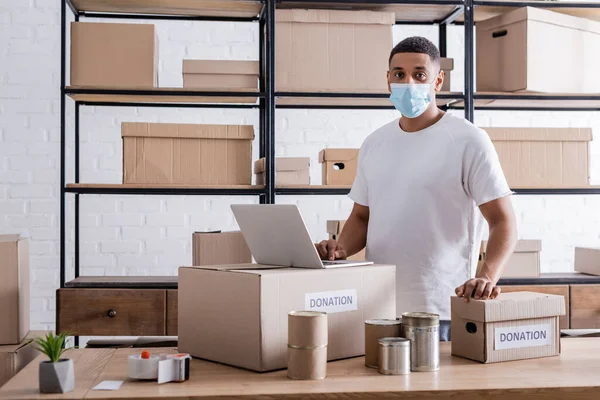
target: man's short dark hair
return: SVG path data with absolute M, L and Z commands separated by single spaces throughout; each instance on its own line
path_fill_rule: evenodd
M 413 53 L 428 54 L 433 64 L 439 65 L 440 59 L 440 53 L 438 48 L 429 40 L 423 37 L 418 36 L 414 36 L 405 39 L 400 42 L 392 49 L 388 63 L 391 63 L 393 56 L 399 53 Z

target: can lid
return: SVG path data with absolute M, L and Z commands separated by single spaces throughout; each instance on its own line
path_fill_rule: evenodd
M 439 316 L 438 314 L 423 312 L 407 312 L 402 314 L 402 323 L 403 325 L 419 327 L 428 327 L 435 326 L 439 325 Z
M 378 339 L 379 346 L 388 347 L 408 347 L 410 344 L 410 340 L 405 338 L 397 337 L 387 337 Z
M 306 317 L 315 317 L 326 316 L 327 314 L 328 313 L 317 311 L 307 311 L 301 310 L 303 311 L 292 311 L 288 313 L 289 316 Z
M 365 324 L 370 325 L 387 326 L 400 325 L 401 321 L 400 320 L 384 319 L 370 319 L 372 320 L 367 320 L 366 319 Z

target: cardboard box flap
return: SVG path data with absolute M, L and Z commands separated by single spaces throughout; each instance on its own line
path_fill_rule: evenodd
M 16 242 L 21 239 L 19 234 L 2 234 L 4 235 L 0 235 L 0 243 L 11 242 Z
M 301 9 L 280 9 L 276 11 L 276 22 L 316 23 L 335 24 L 364 24 L 387 25 L 394 25 L 396 21 L 396 16 L 394 12 L 359 11 L 341 10 Z
M 468 303 L 461 298 L 454 296 L 452 298 L 452 312 L 463 319 L 484 322 L 493 322 L 513 320 L 532 319 L 565 315 L 566 311 L 564 298 L 563 296 L 523 291 L 521 292 L 501 293 L 496 300 L 477 300 L 471 299 Z
M 571 141 L 592 141 L 592 128 L 481 128 L 487 132 L 492 141 L 558 141 L 562 142 Z
M 493 30 L 500 29 L 509 25 L 526 20 L 536 21 L 572 29 L 580 30 L 600 34 L 600 22 L 543 9 L 534 7 L 523 7 L 477 23 L 477 27 L 489 30 Z
M 440 69 L 442 70 L 449 71 L 453 70 L 454 66 L 454 62 L 453 58 L 446 58 L 442 57 L 441 59 L 440 57 Z
M 229 271 L 234 272 L 249 273 L 260 274 L 260 270 L 268 270 L 288 268 L 283 266 L 276 266 L 257 264 L 251 263 L 253 264 L 237 264 L 231 265 L 197 266 L 192 266 L 180 267 L 183 268 L 189 268 L 205 270 L 220 271 Z
M 518 240 L 515 247 L 514 253 L 542 252 L 542 240 Z M 488 242 L 484 240 L 482 244 L 484 252 L 487 247 Z
M 220 60 L 191 60 L 183 60 L 183 74 L 191 74 L 195 73 L 202 74 L 243 75 L 259 75 L 259 61 Z
M 254 127 L 251 125 L 216 125 L 194 124 L 153 123 L 123 122 L 121 126 L 122 137 L 143 137 L 166 138 L 212 139 L 243 140 L 254 140 Z
M 310 158 L 306 157 L 281 157 L 283 158 L 276 157 L 275 167 L 277 172 L 288 171 L 296 171 L 308 169 L 310 166 Z M 254 173 L 257 174 L 263 173 L 265 170 L 265 159 L 261 158 L 254 163 Z
M 319 154 L 319 162 L 322 163 L 329 161 L 339 162 L 344 161 L 348 161 L 358 157 L 359 149 L 339 149 L 329 148 L 322 150 Z

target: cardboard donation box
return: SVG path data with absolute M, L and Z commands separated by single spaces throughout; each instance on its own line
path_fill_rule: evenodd
M 454 67 L 454 60 L 451 58 L 440 58 L 440 68 L 444 73 L 444 81 L 442 86 L 441 91 L 451 91 L 451 72 Z
M 30 302 L 29 239 L 20 237 L 17 233 L 13 235 L 0 235 L 0 290 L 0 345 L 9 344 L 19 344 L 28 333 L 30 322 Z
M 328 92 L 387 92 L 386 74 L 388 70 L 389 52 L 393 46 L 392 27 L 395 22 L 395 14 L 391 12 L 293 9 L 289 10 L 277 10 L 276 15 L 275 43 L 276 61 L 275 68 L 276 90 L 283 91 Z
M 188 353 L 196 357 L 256 371 L 266 371 L 287 368 L 288 315 L 290 311 L 307 310 L 328 312 L 328 361 L 364 355 L 364 323 L 365 319 L 396 318 L 395 267 L 388 265 L 374 265 L 329 269 L 281 268 L 254 264 L 224 266 L 184 267 L 179 269 L 178 304 L 178 335 L 179 351 Z
M 216 232 L 196 232 L 192 234 L 193 262 L 193 266 L 233 264 L 244 264 L 252 262 L 252 256 L 241 231 L 223 232 L 218 231 Z
M 359 149 L 339 149 L 329 148 L 321 151 L 319 155 L 319 162 L 323 164 L 322 169 L 323 176 L 322 181 L 322 185 L 353 185 L 356 176 L 358 165 L 358 157 Z
M 71 27 L 71 52 L 70 85 L 77 86 L 97 86 L 113 88 L 121 87 L 134 88 L 150 88 L 158 86 L 158 41 L 155 26 L 150 24 L 93 23 L 85 22 L 72 22 Z
M 560 340 L 559 317 L 566 313 L 564 296 L 529 292 L 501 293 L 495 300 L 471 300 L 467 302 L 455 296 L 451 297 L 451 319 L 452 355 L 487 363 L 553 356 L 560 354 Z
M 516 245 L 515 249 L 505 266 L 501 278 L 508 278 L 535 277 L 540 277 L 540 253 L 542 249 L 542 242 L 539 240 L 519 240 Z M 483 245 L 485 250 L 488 243 L 484 241 Z
M 310 158 L 281 158 L 277 157 L 275 161 L 275 166 L 276 172 L 275 176 L 276 186 L 295 185 L 310 185 Z M 254 163 L 254 170 L 257 185 L 263 185 L 266 183 L 265 174 L 265 159 L 261 158 Z
M 36 337 L 45 336 L 47 332 L 43 331 L 30 331 L 20 343 L 11 345 L 4 345 L 0 346 L 0 388 L 26 366 L 37 357 L 40 353 L 35 349 L 33 341 Z
M 255 61 L 203 60 L 183 60 L 183 88 L 190 88 L 220 90 L 229 90 L 236 89 L 241 91 L 250 90 L 258 90 L 259 68 L 259 63 Z
M 483 128 L 489 135 L 498 154 L 503 171 L 510 186 L 515 188 L 522 187 L 584 187 L 589 185 L 589 143 L 592 139 L 592 132 L 590 128 Z
M 600 93 L 600 77 L 590 65 L 600 65 L 600 22 L 533 7 L 523 7 L 484 21 L 479 21 L 476 26 L 476 49 L 477 91 L 524 91 L 566 93 Z M 557 73 L 565 78 L 555 79 Z M 550 64 L 557 67 L 549 68 Z
M 574 271 L 591 275 L 600 275 L 600 248 L 593 248 L 575 247 L 574 264 Z
M 124 122 L 122 126 L 124 170 L 123 183 L 148 184 L 227 185 L 250 185 L 252 178 L 252 141 L 254 137 L 253 126 L 239 125 L 215 125 L 156 123 L 130 123 Z
M 330 239 L 339 240 L 339 236 L 343 229 L 346 222 L 345 220 L 331 220 L 327 222 L 327 230 Z M 362 249 L 359 253 L 347 258 L 350 260 L 364 261 L 366 256 L 366 249 Z

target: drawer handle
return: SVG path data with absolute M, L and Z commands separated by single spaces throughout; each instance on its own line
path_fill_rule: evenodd
M 108 309 L 107 315 L 109 318 L 113 318 L 116 317 L 117 313 L 118 312 L 114 309 L 110 309 L 109 311 Z

